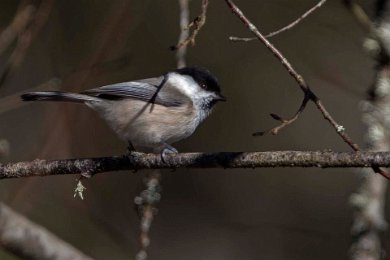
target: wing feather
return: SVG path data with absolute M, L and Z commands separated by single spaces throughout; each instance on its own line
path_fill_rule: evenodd
M 84 94 L 109 100 L 125 99 L 130 98 L 140 100 L 146 102 L 157 104 L 169 107 L 174 106 L 180 106 L 189 101 L 189 99 L 182 94 L 182 93 L 172 86 L 165 81 L 163 76 L 158 78 L 152 78 L 143 80 L 120 83 L 105 86 L 84 91 L 82 94 Z

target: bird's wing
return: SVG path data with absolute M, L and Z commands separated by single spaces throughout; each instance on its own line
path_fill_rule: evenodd
M 181 92 L 166 82 L 165 77 L 161 75 L 161 77 L 121 83 L 109 85 L 84 91 L 82 94 L 98 97 L 102 99 L 114 100 L 132 98 L 154 104 L 157 104 L 169 107 L 176 106 L 180 106 L 190 101 L 188 97 L 184 96 Z

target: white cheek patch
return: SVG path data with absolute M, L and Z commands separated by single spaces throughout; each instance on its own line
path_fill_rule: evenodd
M 171 85 L 176 86 L 178 90 L 187 96 L 191 98 L 195 95 L 201 90 L 197 83 L 192 79 L 192 77 L 185 75 L 181 75 L 177 73 L 173 72 L 169 74 L 168 81 Z
M 177 73 L 173 72 L 169 74 L 168 82 L 173 85 L 177 86 L 178 90 L 187 96 L 191 98 L 194 102 L 195 103 L 207 101 L 212 100 L 215 96 L 215 94 L 209 91 L 202 89 L 198 84 L 193 78 L 187 75 L 181 75 Z
M 182 92 L 183 94 L 187 96 L 192 100 L 194 107 L 196 111 L 196 124 L 198 124 L 206 118 L 211 112 L 211 108 L 209 105 L 211 101 L 215 98 L 215 94 L 209 91 L 202 89 L 194 80 L 191 76 L 183 75 L 173 72 L 169 74 L 168 82 L 172 85 L 176 86 L 178 90 Z

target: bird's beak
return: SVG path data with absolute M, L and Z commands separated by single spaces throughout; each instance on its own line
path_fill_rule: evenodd
M 224 96 L 220 94 L 216 94 L 215 98 L 214 99 L 214 100 L 219 101 L 223 101 L 224 102 L 228 100 L 224 97 Z

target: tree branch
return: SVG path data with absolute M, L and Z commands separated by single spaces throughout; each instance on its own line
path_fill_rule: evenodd
M 302 21 L 308 16 L 323 5 L 328 0 L 320 0 L 316 5 L 312 7 L 295 20 L 289 24 L 277 30 L 266 35 L 265 36 L 266 38 L 270 38 L 279 34 L 292 28 Z M 250 41 L 255 40 L 258 38 L 256 37 L 252 37 L 244 38 L 232 36 L 231 37 L 230 35 L 229 40 L 237 42 L 237 41 L 246 42 Z
M 274 135 L 277 135 L 280 130 L 285 127 L 291 124 L 297 120 L 306 107 L 307 103 L 310 101 L 310 97 L 309 97 L 305 94 L 301 104 L 294 116 L 288 119 L 284 119 L 278 115 L 274 114 L 270 114 L 272 118 L 281 122 L 281 124 L 275 127 L 274 127 L 267 131 L 265 131 L 253 133 L 253 136 L 261 136 L 265 134 L 270 133 Z
M 180 29 L 180 33 L 178 41 L 178 44 L 185 41 L 189 36 L 189 32 L 188 28 L 190 11 L 189 8 L 189 0 L 179 0 L 180 12 L 180 18 L 179 23 Z M 177 64 L 177 68 L 182 68 L 186 66 L 186 60 L 185 58 L 187 50 L 187 45 L 183 45 L 182 47 L 177 49 L 176 56 Z
M 24 217 L 18 214 L 2 203 L 0 203 L 0 246 L 18 256 L 24 259 L 49 260 L 56 259 L 72 259 L 76 260 L 87 259 L 91 259 L 66 242 L 61 240 L 47 230 L 33 223 Z
M 290 75 L 297 83 L 300 88 L 303 92 L 306 98 L 313 102 L 324 118 L 333 127 L 336 132 L 343 140 L 346 143 L 355 151 L 360 151 L 359 147 L 349 136 L 346 132 L 344 127 L 337 122 L 331 115 L 322 103 L 321 101 L 310 88 L 304 79 L 293 67 L 284 55 L 270 42 L 267 39 L 247 17 L 243 13 L 234 3 L 232 0 L 224 0 L 232 11 L 245 25 L 256 37 L 259 41 L 265 45 L 271 52 L 281 63 L 283 65 Z M 383 170 L 378 167 L 373 167 L 374 172 L 378 173 L 390 181 L 390 174 Z M 298 112 L 294 118 L 290 119 L 290 123 L 295 121 L 301 112 Z M 277 128 L 278 131 L 289 124 L 283 124 Z M 305 105 L 305 100 L 301 103 Z
M 171 46 L 170 49 L 174 51 L 186 46 L 187 46 L 190 42 L 193 47 L 195 45 L 195 41 L 196 37 L 200 30 L 204 25 L 206 21 L 207 8 L 210 1 L 206 0 L 202 0 L 201 9 L 201 14 L 194 19 L 190 24 L 188 24 L 186 29 L 188 30 L 193 27 L 191 34 L 190 34 L 184 39 L 178 42 L 175 46 Z
M 182 153 L 175 155 L 167 155 L 166 162 L 162 162 L 160 154 L 149 154 L 134 152 L 128 156 L 120 156 L 78 159 L 52 160 L 36 160 L 28 162 L 21 162 L 4 164 L 0 164 L 0 179 L 39 176 L 75 174 L 82 174 L 85 176 L 91 176 L 98 173 L 113 171 L 130 170 L 153 169 L 194 168 L 259 168 L 282 167 L 314 167 L 331 168 L 372 167 L 390 167 L 390 152 L 341 152 L 319 151 L 275 151 L 271 152 L 228 152 L 206 153 Z

